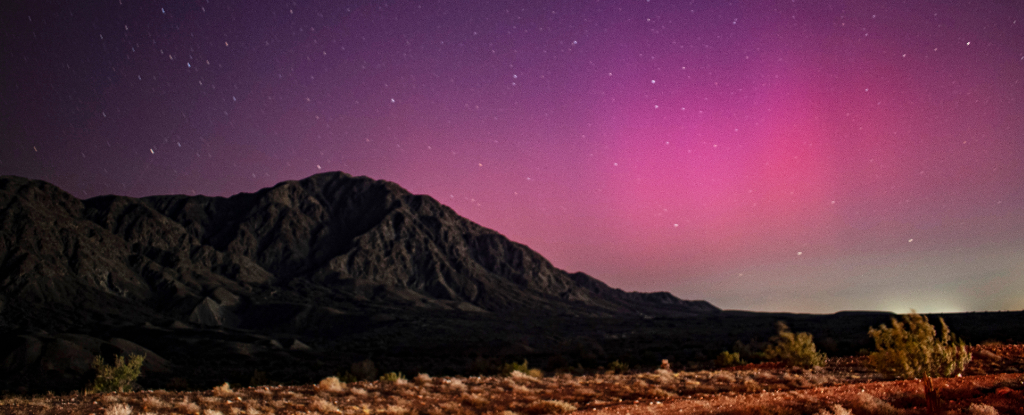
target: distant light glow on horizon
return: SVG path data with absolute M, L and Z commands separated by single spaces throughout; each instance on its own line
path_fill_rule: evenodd
M 826 313 L 854 309 L 933 312 L 1023 309 L 1024 244 L 1024 2 L 896 4 L 877 0 L 854 4 L 757 2 L 689 4 L 667 1 L 594 0 L 546 4 L 515 0 L 506 2 L 227 2 L 178 4 L 69 4 L 60 8 L 20 1 L 1 17 L 0 54 L 3 58 L 0 173 L 46 180 L 81 198 L 103 195 L 200 194 L 226 196 L 333 170 L 395 182 L 414 193 L 429 194 L 471 220 L 527 245 L 569 272 L 581 271 L 625 290 L 668 291 L 684 299 L 706 299 L 724 309 Z

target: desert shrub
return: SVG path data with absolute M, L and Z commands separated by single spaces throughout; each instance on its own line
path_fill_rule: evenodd
M 501 373 L 506 376 L 517 377 L 524 376 L 522 375 L 538 378 L 543 377 L 543 372 L 539 369 L 533 368 L 529 368 L 528 361 L 524 359 L 522 363 L 513 362 L 504 364 L 501 369 Z
M 317 388 L 324 391 L 331 392 L 339 392 L 343 390 L 342 383 L 339 378 L 334 376 L 330 376 L 321 380 L 318 385 Z
M 501 369 L 501 373 L 506 376 L 511 375 L 514 370 L 526 374 L 530 368 L 528 362 L 525 358 L 522 363 L 513 362 L 504 364 Z
M 735 352 L 723 351 L 716 357 L 716 365 L 720 367 L 728 367 L 742 365 L 746 363 L 741 357 L 739 352 Z
M 183 400 L 175 405 L 176 409 L 186 413 L 199 413 L 200 409 L 199 405 L 189 401 L 189 399 L 186 395 Z
M 414 382 L 421 385 L 429 383 L 433 380 L 432 379 L 430 375 L 426 373 L 418 373 L 414 378 Z
M 141 373 L 141 368 L 145 359 L 145 355 L 133 355 L 129 356 L 127 364 L 124 356 L 116 356 L 114 366 L 106 365 L 101 356 L 96 356 L 92 363 L 92 368 L 96 370 L 97 374 L 89 389 L 91 392 L 123 392 L 132 388 L 135 381 Z
M 321 398 L 317 397 L 312 400 L 310 407 L 314 410 L 323 413 L 330 413 L 339 411 L 335 405 L 328 401 Z
M 217 396 L 224 397 L 228 397 L 233 396 L 233 392 L 228 382 L 226 382 L 221 385 L 213 387 L 212 392 Z
M 778 335 L 772 338 L 772 344 L 768 346 L 764 353 L 766 359 L 772 361 L 783 361 L 790 365 L 805 367 L 810 367 L 824 364 L 827 356 L 823 353 L 817 352 L 812 335 L 805 332 L 797 333 L 793 333 L 784 322 L 777 323 L 778 329 Z
M 406 380 L 405 376 L 400 372 L 389 372 L 379 377 L 379 380 L 385 382 L 397 382 Z
M 856 404 L 854 409 L 858 409 L 858 413 L 863 413 L 875 415 L 894 415 L 898 413 L 898 410 L 889 403 L 867 392 L 861 392 L 856 395 Z
M 764 350 L 768 347 L 768 343 L 751 340 L 748 344 L 738 340 L 734 344 L 732 350 L 733 352 L 738 353 L 741 359 L 747 362 L 761 362 L 765 360 L 764 354 Z
M 167 408 L 171 405 L 169 404 L 158 397 L 159 396 L 147 395 L 142 400 L 142 404 L 144 408 L 149 409 L 158 409 Z
M 131 415 L 133 412 L 131 406 L 124 404 L 116 404 L 104 410 L 106 415 Z
M 525 409 L 527 413 L 542 414 L 552 414 L 567 413 L 575 411 L 578 409 L 576 406 L 560 400 L 542 400 L 538 401 L 535 401 L 529 404 Z
M 887 327 L 883 324 L 878 328 L 869 328 L 869 334 L 874 340 L 877 350 L 870 355 L 871 362 L 879 372 L 899 378 L 945 377 L 961 372 L 972 358 L 963 342 L 955 338 L 942 318 L 939 318 L 940 328 L 938 337 L 934 326 L 930 324 L 926 316 L 918 315 L 915 311 L 903 316 L 901 323 L 894 318 L 891 321 L 892 327 Z
M 608 370 L 614 373 L 619 374 L 625 373 L 629 369 L 629 365 L 618 360 L 616 360 L 608 364 Z

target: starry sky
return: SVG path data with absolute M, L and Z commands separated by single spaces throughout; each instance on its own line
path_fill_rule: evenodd
M 569 272 L 581 271 L 625 290 L 668 291 L 684 299 L 705 299 L 724 309 L 829 313 L 844 310 L 941 311 L 1024 310 L 1024 1 L 672 1 L 668 0 L 472 1 L 33 1 L 15 0 L 0 19 L 0 172 L 48 181 L 77 196 L 175 194 L 228 196 L 331 170 L 393 181 L 414 193 L 431 195 L 463 216 L 527 245 Z

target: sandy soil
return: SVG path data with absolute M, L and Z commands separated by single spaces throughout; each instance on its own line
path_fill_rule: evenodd
M 317 385 L 238 387 L 228 385 L 204 391 L 168 391 L 158 390 L 103 394 L 48 395 L 29 397 L 9 396 L 0 401 L 0 414 L 189 414 L 212 415 L 259 414 L 526 414 L 582 412 L 594 414 L 854 414 L 929 414 L 921 380 L 888 381 L 870 369 L 864 357 L 831 358 L 824 367 L 807 370 L 774 363 L 746 365 L 718 370 L 686 371 L 660 369 L 649 372 L 532 377 L 516 372 L 511 376 L 433 378 L 423 374 L 408 380 L 341 383 L 326 380 Z M 987 345 L 972 347 L 974 358 L 963 376 L 936 380 L 940 414 L 1024 414 L 1024 345 Z

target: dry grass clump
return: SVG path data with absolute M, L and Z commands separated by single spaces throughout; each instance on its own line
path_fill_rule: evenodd
M 322 413 L 337 412 L 338 408 L 333 404 L 322 398 L 316 397 L 310 403 L 309 407 L 317 411 Z
M 485 409 L 490 406 L 491 402 L 490 399 L 487 398 L 478 394 L 467 394 L 463 393 L 460 397 L 461 402 L 466 405 L 480 410 Z
M 212 388 L 212 392 L 216 395 L 222 397 L 230 397 L 235 395 L 231 388 L 229 383 L 226 382 L 221 385 Z
M 575 411 L 578 409 L 575 405 L 559 400 L 542 400 L 533 402 L 526 406 L 525 411 L 532 414 L 552 414 L 567 413 Z
M 452 392 L 458 393 L 465 392 L 468 388 L 460 379 L 454 378 L 456 379 L 447 379 L 444 381 L 445 389 L 446 389 Z
M 142 398 L 142 404 L 143 408 L 148 409 L 160 409 L 169 408 L 170 404 L 164 401 L 159 397 L 155 395 L 148 395 Z
M 105 410 L 105 415 L 132 415 L 133 411 L 132 407 L 126 404 L 121 403 L 115 404 Z
M 188 413 L 198 413 L 201 409 L 197 403 L 191 402 L 188 396 L 185 396 L 182 401 L 175 404 L 175 409 L 181 412 Z
M 335 393 L 342 393 L 345 389 L 338 377 L 334 376 L 330 376 L 321 380 L 317 386 L 319 390 Z
M 897 414 L 898 410 L 889 403 L 867 392 L 862 392 L 856 395 L 857 403 L 856 401 L 855 408 L 858 413 L 862 413 L 876 415 L 884 415 Z
M 405 415 L 410 413 L 410 410 L 404 406 L 398 405 L 388 405 L 381 411 L 385 414 L 390 415 Z

